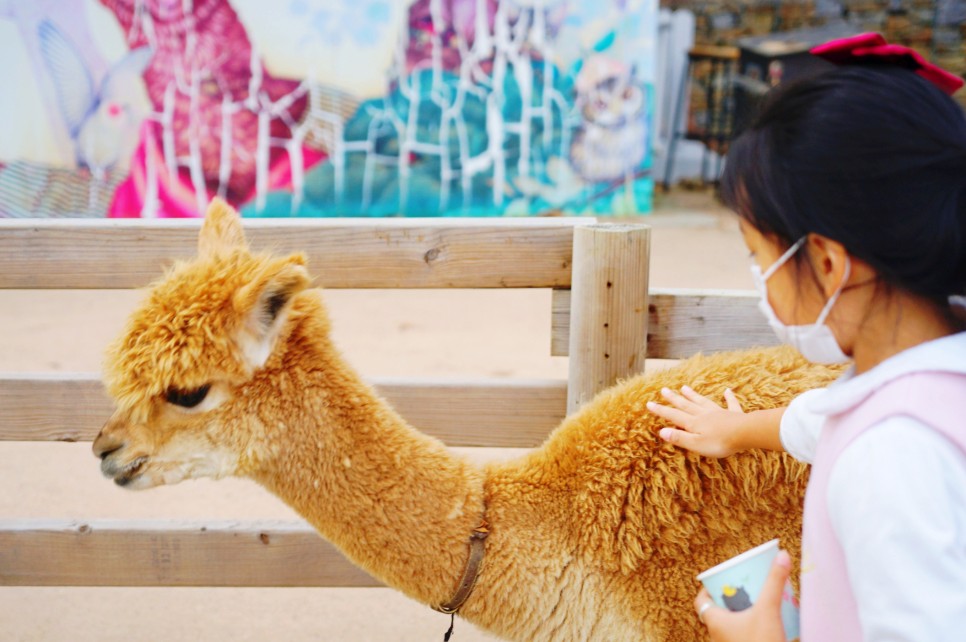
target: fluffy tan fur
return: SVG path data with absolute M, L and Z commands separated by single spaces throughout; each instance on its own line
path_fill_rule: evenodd
M 512 640 L 635 640 L 689 642 L 704 638 L 692 608 L 697 573 L 753 545 L 777 536 L 797 555 L 806 469 L 783 454 L 752 452 L 721 460 L 705 459 L 662 443 L 656 435 L 661 422 L 644 408 L 663 388 L 687 385 L 719 399 L 727 385 L 749 409 L 780 406 L 802 391 L 827 384 L 837 373 L 807 364 L 790 349 L 773 349 L 695 357 L 670 370 L 631 379 L 603 393 L 560 425 L 542 447 L 516 461 L 479 467 L 449 452 L 444 445 L 412 428 L 348 367 L 330 340 L 328 319 L 317 290 L 311 290 L 302 255 L 281 258 L 249 252 L 236 213 L 217 200 L 208 211 L 195 261 L 175 266 L 153 289 L 109 354 L 105 380 L 118 408 L 93 445 L 106 476 L 135 489 L 202 476 L 244 475 L 255 479 L 292 506 L 352 560 L 383 582 L 430 606 L 451 598 L 465 563 L 468 536 L 485 513 L 492 529 L 478 586 L 460 614 L 485 629 Z M 208 395 L 193 409 L 171 403 L 173 391 L 190 392 L 205 387 Z

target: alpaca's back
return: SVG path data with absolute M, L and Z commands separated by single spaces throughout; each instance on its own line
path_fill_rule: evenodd
M 548 549 L 569 550 L 586 573 L 605 578 L 606 594 L 592 597 L 602 619 L 623 620 L 638 638 L 667 641 L 704 639 L 691 605 L 699 587 L 695 574 L 743 550 L 778 536 L 798 564 L 803 500 L 808 468 L 785 454 L 753 451 L 718 460 L 702 457 L 662 442 L 656 433 L 666 423 L 645 409 L 647 401 L 661 401 L 660 389 L 688 385 L 712 399 L 723 400 L 724 389 L 731 387 L 747 410 L 780 407 L 808 389 L 827 386 L 841 370 L 809 364 L 790 348 L 772 348 L 694 357 L 673 368 L 629 380 L 602 393 L 562 424 L 543 448 L 522 460 L 491 469 L 492 509 L 504 505 L 508 519 L 518 523 L 521 509 L 549 522 L 534 525 L 532 539 Z M 573 602 L 587 602 L 587 595 L 573 595 Z M 544 508 L 551 503 L 560 504 L 556 511 Z M 526 546 L 536 556 L 540 546 Z

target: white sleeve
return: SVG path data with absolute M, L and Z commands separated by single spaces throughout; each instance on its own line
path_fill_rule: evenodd
M 815 389 L 806 392 L 795 398 L 789 405 L 781 419 L 779 436 L 784 450 L 798 460 L 809 464 L 813 462 L 818 441 L 826 417 L 812 412 L 807 408 L 813 399 L 825 393 L 825 389 Z
M 966 633 L 966 454 L 939 433 L 908 417 L 892 417 L 862 434 L 841 453 L 830 475 L 827 498 L 831 522 L 845 555 L 850 583 L 857 602 L 865 642 L 962 642 Z

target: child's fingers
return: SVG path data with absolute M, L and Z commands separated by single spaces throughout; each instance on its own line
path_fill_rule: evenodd
M 738 412 L 744 412 L 740 402 L 734 392 L 729 388 L 725 390 L 724 396 L 726 401 L 728 410 Z
M 702 586 L 698 594 L 695 599 L 694 604 L 696 610 L 700 609 L 701 606 L 709 601 L 713 603 L 713 600 L 710 595 L 706 588 Z
M 722 407 L 710 399 L 698 393 L 688 386 L 683 386 L 681 389 L 681 394 L 690 401 L 703 409 L 712 410 L 720 410 Z
M 689 450 L 696 450 L 698 444 L 699 436 L 695 434 L 682 430 L 670 428 L 664 428 L 659 431 L 659 436 L 665 441 L 673 445 Z
M 673 406 L 678 409 L 692 414 L 696 414 L 701 410 L 701 406 L 669 388 L 662 388 L 661 393 L 665 400 L 669 402 Z
M 784 590 L 791 571 L 791 562 L 787 551 L 781 550 L 776 557 L 770 569 L 767 577 L 760 593 L 759 602 L 769 604 L 771 609 L 779 609 L 781 604 Z
M 697 614 L 698 618 L 702 623 L 706 623 L 706 618 L 710 612 L 720 608 L 714 602 L 707 590 L 702 587 L 694 602 L 694 607 Z
M 654 402 L 648 402 L 646 405 L 649 411 L 658 416 L 682 428 L 689 428 L 691 424 L 692 415 L 679 409 L 668 406 L 661 405 Z

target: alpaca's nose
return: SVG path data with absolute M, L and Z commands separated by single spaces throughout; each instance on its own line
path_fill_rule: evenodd
M 103 428 L 94 441 L 92 447 L 94 455 L 104 461 L 104 459 L 124 446 L 124 441 L 114 436 L 109 435 Z

